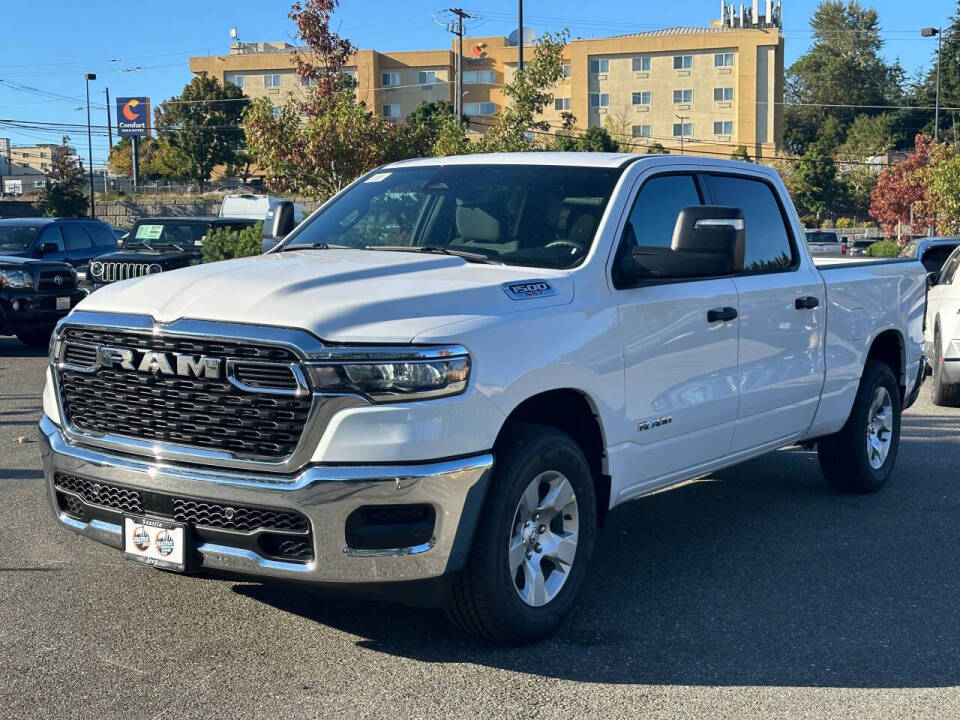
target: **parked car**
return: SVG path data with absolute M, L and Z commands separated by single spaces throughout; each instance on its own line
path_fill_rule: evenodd
M 858 257 L 867 256 L 867 249 L 878 241 L 875 237 L 870 239 L 861 239 L 855 240 L 851 239 L 844 243 L 844 250 L 842 254 L 851 257 Z
M 236 230 L 255 225 L 254 219 L 214 217 L 157 217 L 138 219 L 118 250 L 98 256 L 90 264 L 90 276 L 95 288 L 120 280 L 129 279 L 185 267 L 200 262 L 203 241 L 211 231 L 223 227 Z
M 924 237 L 909 240 L 900 251 L 900 257 L 919 260 L 923 265 L 928 273 L 938 273 L 954 249 L 960 245 L 960 237 Z
M 920 263 L 896 259 L 812 259 L 784 182 L 768 167 L 691 156 L 573 153 L 519 153 L 421 159 L 392 163 L 356 180 L 291 233 L 276 252 L 110 286 L 90 295 L 57 329 L 40 430 L 48 499 L 60 524 L 136 560 L 173 570 L 222 571 L 261 579 L 377 587 L 391 598 L 442 605 L 462 628 L 498 643 L 517 644 L 542 638 L 559 626 L 586 580 L 597 531 L 609 510 L 625 502 L 794 443 L 817 444 L 823 476 L 839 492 L 875 492 L 887 482 L 897 457 L 902 409 L 914 401 L 926 370 L 921 354 L 926 276 Z
M 305 215 L 302 205 L 264 194 L 256 194 L 244 193 L 224 196 L 221 205 L 220 216 L 239 217 L 255 219 L 264 222 L 264 237 L 271 237 L 270 230 L 272 223 L 274 211 L 285 202 L 293 205 L 293 218 L 294 224 L 299 224 L 303 219 Z
M 116 238 L 109 224 L 96 220 L 86 219 L 32 218 L 9 218 L 0 220 L 0 255 L 11 257 L 40 258 L 49 261 L 65 262 L 80 270 L 84 270 L 93 257 L 118 247 Z
M 22 257 L 0 255 L 0 335 L 14 335 L 25 345 L 37 347 L 47 347 L 51 333 L 57 321 L 68 313 L 87 294 L 77 288 L 77 272 L 68 264 L 44 259 L 40 260 Z
M 842 255 L 842 246 L 840 238 L 836 232 L 832 230 L 805 230 L 804 232 L 808 249 L 813 255 L 832 255 L 837 256 Z
M 950 255 L 939 272 L 930 272 L 928 276 L 929 285 L 926 314 L 924 351 L 932 369 L 931 390 L 933 404 L 945 406 L 960 406 L 960 245 Z

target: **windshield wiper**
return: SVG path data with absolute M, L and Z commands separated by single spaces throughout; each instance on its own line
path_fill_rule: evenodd
M 316 249 L 352 249 L 347 246 L 342 245 L 330 244 L 323 242 L 313 242 L 315 243 L 303 244 L 285 245 L 277 251 L 280 252 L 291 250 Z
M 454 249 L 442 246 L 366 246 L 365 249 L 374 250 L 439 254 L 461 257 L 469 262 L 502 265 L 502 262 L 495 260 L 484 254 L 473 252 Z
M 142 241 L 138 240 L 132 243 L 133 246 L 141 246 L 146 248 L 151 251 L 156 252 L 155 248 Z M 129 245 L 123 249 L 133 249 Z

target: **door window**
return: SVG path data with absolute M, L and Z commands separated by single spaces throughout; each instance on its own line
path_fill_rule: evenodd
M 781 207 L 771 187 L 764 181 L 741 177 L 710 175 L 709 180 L 711 204 L 740 208 L 744 214 L 745 235 L 744 272 L 749 274 L 785 270 L 794 266 L 796 257 Z
M 940 285 L 950 285 L 956 276 L 956 272 L 960 264 L 960 247 L 957 248 L 949 258 L 942 271 L 938 283 Z
M 39 240 L 40 243 L 55 243 L 57 246 L 57 252 L 64 252 L 64 240 L 59 225 L 51 225 L 45 228 Z
M 94 241 L 95 246 L 99 248 L 107 248 L 116 249 L 117 245 L 117 239 L 108 228 L 99 224 L 91 223 L 84 226 L 85 228 Z
M 67 224 L 62 227 L 67 251 L 86 250 L 92 248 L 92 242 L 90 237 L 79 224 Z

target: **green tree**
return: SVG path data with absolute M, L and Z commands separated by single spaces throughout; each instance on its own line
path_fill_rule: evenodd
M 160 139 L 183 154 L 187 164 L 187 178 L 195 181 L 202 187 L 206 184 L 215 166 L 235 162 L 236 154 L 244 145 L 244 135 L 240 123 L 248 102 L 241 89 L 232 85 L 222 86 L 214 77 L 196 76 L 186 85 L 180 95 L 163 102 L 155 112 L 155 123 Z
M 664 147 L 661 142 L 653 142 L 647 146 L 646 154 L 669 154 L 669 150 Z
M 60 146 L 56 147 L 51 156 L 51 167 L 42 198 L 36 205 L 45 215 L 52 217 L 80 217 L 86 214 L 89 202 L 85 189 L 87 180 L 83 168 L 72 147 L 68 145 L 69 137 L 64 135 Z
M 538 119 L 548 104 L 553 102 L 553 88 L 563 76 L 562 55 L 569 34 L 565 30 L 557 34 L 545 33 L 538 39 L 531 58 L 525 62 L 524 69 L 516 72 L 509 82 L 504 85 L 503 92 L 506 99 L 505 107 L 499 112 L 485 136 L 478 144 L 478 149 L 491 152 L 502 152 L 531 150 L 545 145 L 542 139 L 552 133 L 549 121 Z M 529 132 L 534 134 L 533 140 L 528 137 Z
M 258 221 L 255 225 L 236 230 L 225 227 L 218 228 L 208 235 L 204 240 L 201 253 L 204 264 L 205 263 L 250 256 L 260 254 L 262 249 L 262 223 Z
M 440 101 L 428 102 L 424 101 L 408 115 L 405 121 L 406 141 L 409 145 L 405 152 L 396 153 L 405 156 L 442 156 L 466 153 L 469 149 L 469 142 L 466 137 L 466 125 L 462 118 L 457 117 L 452 103 L 448 101 Z M 401 137 L 396 141 L 403 145 L 404 129 L 402 125 L 396 134 Z
M 940 139 L 952 138 L 956 141 L 958 129 L 954 127 L 960 120 L 953 112 L 944 112 L 943 107 L 960 107 L 960 1 L 948 27 L 943 28 L 940 68 Z M 909 104 L 933 108 L 935 104 L 937 81 L 937 41 L 934 37 L 931 42 L 931 60 L 927 70 L 916 82 L 914 101 Z M 919 124 L 913 129 L 933 137 L 934 110 L 924 110 L 913 113 Z
M 747 147 L 743 145 L 739 145 L 731 154 L 730 159 L 737 160 L 747 162 L 752 162 L 750 157 L 748 151 Z
M 840 160 L 862 161 L 871 156 L 879 155 L 888 151 L 898 144 L 898 130 L 895 117 L 888 112 L 877 115 L 860 114 L 856 116 L 846 134 L 846 139 L 838 148 L 837 152 Z
M 786 102 L 784 140 L 789 152 L 800 155 L 817 139 L 827 117 L 836 117 L 844 131 L 853 122 L 855 110 L 844 105 L 886 105 L 901 99 L 904 74 L 897 62 L 889 66 L 880 55 L 883 47 L 877 10 L 863 6 L 856 0 L 822 0 L 810 22 L 814 40 L 810 49 L 790 66 L 786 75 L 785 98 Z
M 816 215 L 819 220 L 824 213 L 834 208 L 839 199 L 843 197 L 843 188 L 837 177 L 836 168 L 832 156 L 817 146 L 812 146 L 795 164 L 792 172 L 785 180 L 794 202 L 802 208 Z
M 960 234 L 960 153 L 955 146 L 951 146 L 944 143 L 939 146 L 934 158 L 930 175 L 930 192 L 934 204 L 938 211 L 937 224 L 940 233 Z

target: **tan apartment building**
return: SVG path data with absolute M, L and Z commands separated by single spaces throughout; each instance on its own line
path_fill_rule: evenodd
M 12 166 L 5 174 L 11 174 L 15 171 L 20 174 L 30 174 L 34 172 L 38 174 L 46 174 L 50 171 L 53 155 L 60 144 L 40 144 L 28 146 L 9 146 L 9 150 L 4 150 L 0 143 L 0 155 L 6 155 L 7 162 Z
M 752 157 L 770 157 L 781 143 L 784 64 L 783 39 L 779 29 L 779 6 L 767 1 L 766 15 L 758 13 L 755 0 L 753 9 L 742 9 L 739 17 L 726 5 L 723 20 L 714 21 L 710 27 L 681 27 L 606 38 L 571 40 L 564 49 L 564 76 L 554 89 L 554 102 L 543 114 L 554 132 L 562 126 L 564 112 L 576 117 L 575 130 L 606 126 L 625 147 L 640 152 L 655 142 L 672 151 L 728 156 L 737 146 L 745 146 Z M 358 97 L 382 116 L 400 121 L 424 101 L 455 100 L 456 40 L 451 50 L 382 53 L 371 50 L 358 50 L 347 70 L 356 80 Z M 303 95 L 303 87 L 292 66 L 292 47 L 283 43 L 234 43 L 229 55 L 190 58 L 190 70 L 241 86 L 249 97 L 269 96 L 276 106 Z M 463 79 L 463 110 L 473 131 L 484 132 L 504 103 L 503 85 L 511 79 L 517 68 L 518 47 L 506 37 L 464 38 Z M 524 46 L 525 61 L 533 56 L 535 47 Z

